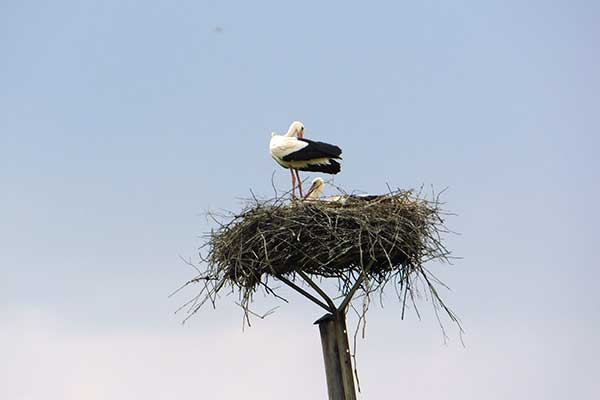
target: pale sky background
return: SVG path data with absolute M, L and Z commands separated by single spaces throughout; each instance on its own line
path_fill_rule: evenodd
M 2 1 L 0 7 L 0 398 L 9 400 L 120 399 L 325 399 L 326 388 L 318 331 L 312 324 L 323 312 L 284 288 L 291 304 L 263 301 L 256 305 L 258 312 L 280 304 L 276 314 L 241 332 L 242 315 L 230 296 L 220 299 L 217 310 L 205 309 L 183 326 L 174 311 L 193 291 L 170 299 L 166 296 L 194 273 L 177 256 L 194 257 L 202 234 L 212 227 L 201 215 L 206 209 L 237 209 L 250 190 L 269 197 L 273 170 L 278 187 L 287 189 L 290 176 L 267 155 L 270 131 L 284 131 L 294 118 L 305 122 L 307 136 L 339 144 L 344 150 L 343 171 L 335 180 L 342 187 L 378 193 L 389 185 L 406 188 L 430 185 L 446 191 L 447 209 L 457 213 L 447 224 L 462 235 L 449 237 L 447 243 L 461 259 L 453 266 L 431 265 L 453 290 L 442 294 L 464 322 L 466 348 L 451 325 L 447 345 L 429 310 L 420 322 L 412 313 L 404 322 L 390 292 L 384 309 L 372 308 L 366 338 L 358 344 L 363 399 L 594 399 L 600 392 L 598 374 L 600 315 L 598 235 L 600 99 L 600 3 L 596 1 L 249 2 L 213 1 Z

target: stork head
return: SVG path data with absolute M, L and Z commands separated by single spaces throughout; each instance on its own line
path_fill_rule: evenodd
M 304 130 L 304 126 L 302 122 L 298 121 L 295 121 L 291 123 L 291 124 L 286 135 L 286 136 L 290 137 L 297 136 L 298 138 L 302 138 L 303 136 Z
M 312 182 L 312 184 L 308 192 L 305 197 L 306 200 L 319 200 L 325 188 L 325 183 L 323 179 L 319 177 L 316 177 Z

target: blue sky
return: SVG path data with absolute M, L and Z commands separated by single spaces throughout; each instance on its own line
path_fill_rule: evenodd
M 458 213 L 447 224 L 461 235 L 447 237 L 448 244 L 461 259 L 454 266 L 432 265 L 453 290 L 444 294 L 464 323 L 466 348 L 462 348 L 454 331 L 446 346 L 432 315 L 401 321 L 391 293 L 384 309 L 373 309 L 359 356 L 364 399 L 392 398 L 401 394 L 419 398 L 589 398 L 600 390 L 593 375 L 600 348 L 595 339 L 600 332 L 599 257 L 596 251 L 599 201 L 600 59 L 598 48 L 600 6 L 593 1 L 391 2 L 279 2 L 185 1 L 21 2 L 0 5 L 0 220 L 0 315 L 6 326 L 0 334 L 1 369 L 6 382 L 0 382 L 0 397 L 14 399 L 165 398 L 203 395 L 207 398 L 232 399 L 249 392 L 263 399 L 279 399 L 283 390 L 293 387 L 293 399 L 324 398 L 326 391 L 317 329 L 311 325 L 321 312 L 286 290 L 293 302 L 281 306 L 275 315 L 241 332 L 241 314 L 230 297 L 222 298 L 216 311 L 206 309 L 184 326 L 173 312 L 186 297 L 166 298 L 169 293 L 193 273 L 178 257 L 194 257 L 202 234 L 212 227 L 201 214 L 210 208 L 235 210 L 251 188 L 258 195 L 270 196 L 273 171 L 277 187 L 288 188 L 290 175 L 271 160 L 267 149 L 271 131 L 284 132 L 293 119 L 303 120 L 307 136 L 341 145 L 344 151 L 343 171 L 334 181 L 345 188 L 377 193 L 390 186 L 446 188 L 447 209 Z M 268 309 L 274 302 L 259 300 L 258 309 Z

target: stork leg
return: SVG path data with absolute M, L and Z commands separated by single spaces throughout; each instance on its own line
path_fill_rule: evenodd
M 297 178 L 298 186 L 301 199 L 303 197 L 302 186 L 302 181 L 299 175 L 299 170 L 297 169 L 295 169 L 295 171 Z
M 292 197 L 295 197 L 296 179 L 295 174 L 294 176 L 294 171 L 291 167 L 290 170 L 292 178 Z

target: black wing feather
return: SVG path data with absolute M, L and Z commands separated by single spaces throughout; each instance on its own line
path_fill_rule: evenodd
M 328 164 L 309 164 L 304 167 L 298 169 L 302 171 L 315 172 L 320 172 L 330 174 L 338 174 L 341 170 L 341 166 L 336 160 L 330 159 Z
M 340 147 L 326 143 L 309 140 L 310 139 L 299 138 L 298 140 L 308 143 L 308 145 L 302 149 L 287 155 L 282 158 L 285 161 L 305 161 L 320 158 L 326 158 L 341 159 L 341 155 L 342 151 Z

